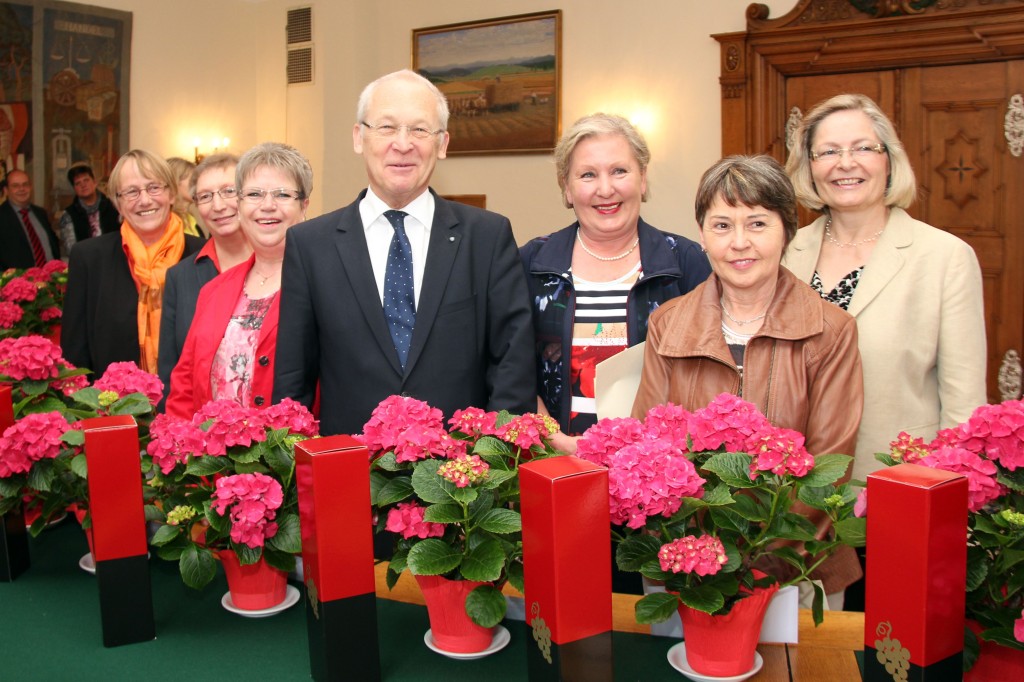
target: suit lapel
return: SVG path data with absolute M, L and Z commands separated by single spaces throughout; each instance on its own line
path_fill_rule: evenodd
M 900 250 L 912 244 L 912 233 L 908 217 L 901 209 L 892 208 L 888 223 L 864 269 L 848 308 L 848 312 L 855 317 L 881 292 L 903 267 L 905 260 Z
M 363 194 L 342 217 L 338 225 L 335 240 L 335 245 L 350 285 L 352 293 L 376 342 L 397 374 L 403 374 L 386 321 L 376 284 L 358 206 Z
M 788 248 L 782 264 L 795 275 L 802 282 L 809 283 L 813 275 L 821 248 L 823 235 L 823 218 L 820 218 L 813 223 L 799 230 Z
M 435 194 L 435 206 L 433 223 L 430 234 L 422 287 L 416 313 L 416 320 L 406 367 L 406 373 L 411 371 L 422 352 L 435 320 L 447 287 L 448 280 L 463 237 L 463 231 L 448 202 Z

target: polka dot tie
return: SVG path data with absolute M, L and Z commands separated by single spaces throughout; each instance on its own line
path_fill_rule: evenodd
M 411 246 L 405 231 L 404 220 L 407 213 L 390 209 L 383 214 L 395 229 L 388 255 L 385 276 L 383 306 L 391 336 L 403 370 L 407 361 L 415 319 L 415 301 Z

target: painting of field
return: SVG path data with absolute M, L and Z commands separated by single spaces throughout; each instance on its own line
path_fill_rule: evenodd
M 434 83 L 447 97 L 451 114 L 448 127 L 451 139 L 448 150 L 449 154 L 539 151 L 548 151 L 554 148 L 559 133 L 560 11 L 556 11 L 413 30 L 413 68 Z

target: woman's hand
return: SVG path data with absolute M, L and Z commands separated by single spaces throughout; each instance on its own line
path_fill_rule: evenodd
M 571 455 L 575 455 L 577 448 L 577 443 L 580 438 L 579 436 L 570 436 L 560 431 L 549 438 L 552 447 L 565 454 Z

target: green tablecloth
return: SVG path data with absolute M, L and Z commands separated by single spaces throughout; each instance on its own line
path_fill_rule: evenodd
M 0 583 L 0 681 L 19 682 L 143 680 L 147 682 L 218 680 L 310 680 L 303 602 L 271 618 L 256 619 L 241 617 L 222 609 L 220 601 L 227 588 L 222 573 L 203 591 L 194 591 L 181 584 L 176 565 L 153 558 L 151 570 L 157 640 L 112 648 L 102 646 L 97 586 L 94 577 L 78 568 L 78 559 L 88 551 L 83 532 L 72 520 L 44 532 L 31 542 L 32 567 L 13 583 Z M 476 661 L 455 661 L 429 651 L 422 639 L 429 626 L 425 607 L 380 599 L 378 605 L 382 671 L 384 680 L 440 681 L 473 680 L 488 682 L 526 679 L 525 647 L 531 636 L 523 622 L 506 622 L 512 641 L 503 651 Z M 686 680 L 669 666 L 665 655 L 675 640 L 614 632 L 615 680 Z M 351 679 L 360 679 L 357 670 Z

